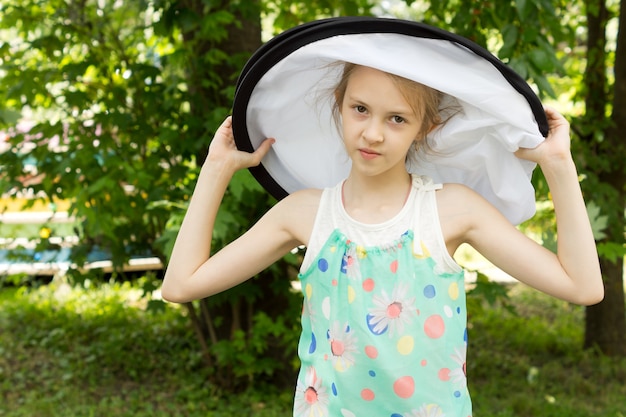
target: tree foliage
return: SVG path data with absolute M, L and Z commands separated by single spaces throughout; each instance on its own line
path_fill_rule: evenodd
M 10 150 L 0 155 L 3 174 L 0 183 L 3 193 L 19 193 L 28 164 L 36 160 L 36 170 L 46 176 L 31 186 L 34 194 L 45 199 L 66 199 L 71 202 L 70 213 L 82 220 L 78 245 L 73 247 L 73 260 L 79 265 L 94 246 L 110 252 L 115 266 L 120 267 L 133 253 L 156 252 L 165 263 L 213 131 L 230 110 L 236 78 L 246 59 L 261 43 L 261 14 L 273 20 L 272 32 L 316 17 L 368 12 L 368 1 L 318 1 L 295 4 L 287 2 L 171 0 L 139 1 L 135 2 L 83 0 L 14 0 L 2 2 L 1 93 L 4 99 L 3 124 L 11 126 Z M 224 387 L 238 387 L 282 370 L 290 384 L 299 306 L 299 297 L 290 289 L 294 255 L 283 260 L 256 278 L 219 296 L 185 305 L 201 344 L 206 363 L 215 369 L 214 380 Z M 233 179 L 220 210 L 214 236 L 216 249 L 234 239 L 274 202 L 245 171 Z M 21 130 L 7 117 L 19 112 L 33 123 L 28 130 Z
M 15 130 L 10 140 L 12 150 L 2 154 L 0 160 L 3 167 L 2 191 L 12 193 L 19 192 L 27 161 L 35 159 L 37 172 L 46 174 L 41 181 L 31 185 L 35 195 L 70 200 L 70 213 L 83 220 L 79 234 L 81 245 L 75 247 L 74 259 L 80 263 L 87 251 L 95 246 L 110 250 L 117 267 L 127 260 L 130 254 L 159 249 L 154 243 L 164 228 L 168 214 L 165 206 L 154 203 L 161 201 L 179 201 L 185 198 L 184 190 L 180 185 L 188 176 L 190 156 L 201 145 L 203 137 L 191 138 L 185 136 L 188 123 L 186 119 L 184 75 L 176 63 L 180 59 L 174 46 L 157 38 L 150 20 L 154 15 L 146 2 L 25 1 L 3 2 L 2 30 L 4 42 L 0 51 L 2 78 L 1 89 L 4 106 L 21 112 L 33 125 L 27 130 Z
M 423 18 L 435 25 L 449 29 L 482 45 L 491 51 L 528 81 L 536 85 L 539 93 L 543 96 L 554 96 L 555 92 L 548 79 L 549 75 L 563 72 L 562 64 L 557 57 L 557 47 L 560 42 L 571 42 L 574 36 L 573 29 L 562 23 L 570 18 L 570 13 L 565 11 L 570 2 L 549 0 L 525 1 L 483 0 L 479 1 L 464 0 L 445 1 L 430 1 L 430 7 L 423 12 Z
M 341 15 L 370 14 L 374 2 L 363 0 L 321 0 L 301 2 L 244 0 L 239 1 L 173 0 L 104 1 L 100 0 L 5 0 L 0 7 L 0 125 L 11 131 L 10 150 L 0 153 L 0 189 L 4 193 L 18 193 L 29 162 L 35 159 L 38 171 L 46 175 L 31 187 L 37 196 L 70 200 L 70 213 L 83 220 L 78 231 L 80 244 L 74 247 L 73 260 L 79 264 L 91 248 L 98 247 L 111 252 L 115 266 L 121 266 L 132 253 L 155 252 L 165 264 L 213 131 L 230 110 L 238 71 L 265 37 L 314 18 Z M 405 0 L 404 16 L 428 22 L 453 31 L 484 45 L 535 85 L 541 96 L 580 102 L 585 95 L 575 95 L 579 86 L 586 85 L 589 92 L 597 89 L 591 84 L 582 84 L 574 66 L 581 48 L 582 4 L 557 0 L 517 1 L 489 0 L 473 1 L 465 0 L 420 2 Z M 203 347 L 204 360 L 215 369 L 215 380 L 226 386 L 239 386 L 260 378 L 283 375 L 290 384 L 300 298 L 289 287 L 298 254 L 293 254 L 256 278 L 221 295 L 185 306 Z M 579 162 L 590 178 L 582 183 L 596 208 L 596 220 L 613 213 L 622 214 L 624 189 L 609 180 L 620 166 L 619 158 L 604 158 L 619 141 L 614 127 L 624 117 L 615 111 L 612 121 L 608 115 L 620 104 L 615 95 L 610 104 L 610 82 L 623 86 L 624 80 L 604 78 L 602 103 L 593 117 L 588 103 L 589 122 L 580 129 L 592 133 L 596 158 L 586 152 Z M 243 171 L 233 179 L 219 214 L 214 235 L 216 248 L 226 244 L 250 226 L 274 201 Z M 602 246 L 604 258 L 623 256 L 623 225 L 614 232 L 598 230 L 607 236 Z M 569 87 L 555 81 L 554 73 L 573 80 Z M 624 60 L 614 54 L 599 57 L 600 62 Z M 17 123 L 18 115 L 29 120 L 27 130 Z M 592 176 L 592 170 L 607 168 L 605 176 Z M 546 196 L 540 176 L 536 181 L 538 192 Z M 378 5 L 378 10 L 388 14 L 393 12 Z M 591 52 L 601 55 L 601 44 Z

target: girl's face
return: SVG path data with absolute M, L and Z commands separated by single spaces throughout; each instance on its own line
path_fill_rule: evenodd
M 352 161 L 352 169 L 369 176 L 376 176 L 388 173 L 397 173 L 406 174 L 405 161 L 409 149 L 416 141 L 420 131 L 422 120 L 416 116 L 412 108 L 394 82 L 386 73 L 367 67 L 357 67 L 350 75 L 340 109 L 342 118 L 343 138 L 348 153 Z

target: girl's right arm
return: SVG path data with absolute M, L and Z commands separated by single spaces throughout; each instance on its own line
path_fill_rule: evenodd
M 172 252 L 161 290 L 164 299 L 174 302 L 185 302 L 209 296 L 234 286 L 255 275 L 298 245 L 306 238 L 306 232 L 300 226 L 294 213 L 300 205 L 310 200 L 304 192 L 285 199 L 275 206 L 253 227 L 241 237 L 211 257 L 211 242 L 216 216 L 224 194 L 233 175 L 238 170 L 258 165 L 273 143 L 273 139 L 267 139 L 254 153 L 240 152 L 235 146 L 232 131 L 232 122 L 230 116 L 222 123 L 211 143 L 207 159 L 201 170 L 195 189 Z

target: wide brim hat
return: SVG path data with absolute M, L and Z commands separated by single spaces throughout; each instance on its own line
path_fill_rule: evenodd
M 457 108 L 445 123 L 427 136 L 428 148 L 407 159 L 408 172 L 431 176 L 435 182 L 465 184 L 481 194 L 506 216 L 511 223 L 518 224 L 534 215 L 535 199 L 531 179 L 535 163 L 517 158 L 513 153 L 521 147 L 534 148 L 541 143 L 549 130 L 542 104 L 530 86 L 516 73 L 484 48 L 463 37 L 422 23 L 398 19 L 363 17 L 340 17 L 314 21 L 283 32 L 262 46 L 250 59 L 242 71 L 237 83 L 233 111 L 233 131 L 237 148 L 252 152 L 268 137 L 276 138 L 276 142 L 259 166 L 251 168 L 252 174 L 269 193 L 279 200 L 300 189 L 332 187 L 347 177 L 351 164 L 332 116 L 333 89 L 342 73 L 342 61 L 371 67 L 425 84 L 442 92 L 446 109 Z

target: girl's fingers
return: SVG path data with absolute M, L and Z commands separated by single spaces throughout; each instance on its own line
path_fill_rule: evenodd
M 217 130 L 209 148 L 209 154 L 207 160 L 219 161 L 221 163 L 225 162 L 235 170 L 243 169 L 259 165 L 261 161 L 269 151 L 271 147 L 275 142 L 275 138 L 269 138 L 263 141 L 259 147 L 252 153 L 239 150 L 235 143 L 232 130 L 232 117 L 228 116 L 222 123 Z
M 271 147 L 275 142 L 275 138 L 269 138 L 264 140 L 258 148 L 254 152 L 250 154 L 250 161 L 248 166 L 255 166 L 259 165 L 261 161 L 269 151 Z

